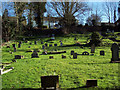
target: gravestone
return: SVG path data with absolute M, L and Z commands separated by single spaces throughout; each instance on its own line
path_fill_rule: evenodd
M 29 45 L 28 48 L 31 48 Z
M 74 51 L 71 51 L 71 55 L 75 54 L 74 53 Z
M 105 53 L 102 49 L 102 51 L 100 51 L 100 55 L 103 55 L 104 57 Z
M 73 59 L 77 59 L 77 53 L 74 53 L 73 55 Z
M 66 56 L 62 55 L 62 59 L 66 58 Z
M 74 40 L 77 40 L 75 36 Z
M 36 50 L 35 49 L 31 55 L 31 58 L 39 58 L 38 54 Z
M 20 59 L 25 58 L 23 56 L 19 55 L 15 55 L 15 59 Z
M 44 55 L 47 55 L 47 51 L 45 51 L 41 53 Z
M 47 47 L 48 45 L 46 42 L 45 46 Z
M 49 76 L 41 76 L 41 87 L 45 90 L 48 88 L 52 88 L 53 86 L 54 90 L 58 90 L 55 88 L 59 88 L 59 76 L 57 75 L 53 75 Z
M 13 61 L 12 59 L 12 62 L 16 62 L 18 61 L 14 59 Z
M 86 86 L 89 87 L 93 87 L 97 86 L 97 80 L 95 79 L 88 79 L 86 82 Z
M 54 46 L 57 46 L 57 44 L 54 44 Z
M 112 54 L 111 62 L 114 61 L 119 61 L 119 48 L 117 44 L 115 43 L 113 43 L 111 48 Z
M 14 52 L 16 52 L 16 48 L 14 46 Z
M 25 38 L 23 38 L 23 41 L 25 41 Z
M 31 45 L 32 45 L 32 43 L 28 43 Z
M 25 41 L 26 44 L 28 41 Z
M 14 49 L 15 46 L 16 48 L 15 44 L 12 44 Z
M 5 47 L 8 48 L 10 48 L 10 46 Z
M 43 44 L 42 40 L 41 43 L 42 44 Z
M 52 44 L 49 44 L 49 47 L 52 47 Z
M 81 54 L 83 55 L 88 55 L 90 54 L 86 51 Z
M 18 45 L 18 48 L 22 47 L 21 46 L 20 42 Z
M 37 43 L 37 41 L 34 41 L 35 46 Z
M 45 49 L 45 47 L 46 46 L 42 45 L 42 49 Z
M 63 43 L 61 41 L 60 46 L 63 46 Z
M 53 59 L 54 57 L 53 56 L 49 56 L 49 59 Z
M 22 41 L 19 41 L 19 44 L 22 44 Z
M 92 44 L 91 47 L 91 53 L 95 53 L 95 44 Z

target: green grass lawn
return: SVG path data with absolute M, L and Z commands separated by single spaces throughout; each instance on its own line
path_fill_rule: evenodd
M 41 81 L 40 77 L 46 75 L 59 75 L 59 84 L 60 88 L 76 88 L 81 87 L 86 85 L 86 80 L 89 79 L 97 79 L 99 88 L 114 88 L 120 86 L 118 80 L 119 78 L 120 80 L 120 75 L 118 75 L 119 71 L 118 66 L 120 65 L 117 63 L 109 63 L 111 60 L 112 55 L 111 54 L 111 44 L 115 42 L 112 41 L 107 39 L 103 39 L 103 43 L 110 43 L 110 45 L 106 46 L 96 47 L 95 53 L 93 56 L 89 55 L 89 56 L 78 55 L 78 59 L 73 59 L 73 55 L 70 55 L 71 50 L 73 50 L 79 54 L 82 54 L 82 52 L 87 51 L 90 53 L 91 50 L 90 47 L 85 47 L 81 48 L 80 46 L 62 47 L 59 47 L 60 43 L 59 41 L 62 40 L 64 46 L 65 45 L 70 45 L 75 44 L 74 35 L 67 35 L 69 36 L 61 37 L 55 37 L 55 39 L 52 44 L 58 43 L 57 44 L 59 45 L 56 47 L 47 47 L 46 49 L 48 52 L 57 49 L 57 51 L 62 51 L 66 50 L 66 53 L 60 54 L 53 54 L 54 58 L 55 59 L 49 59 L 49 56 L 53 56 L 51 55 L 41 55 L 43 50 L 42 51 L 42 46 L 41 41 L 37 41 L 37 45 L 34 45 L 34 39 L 33 41 L 29 41 L 28 43 L 22 43 L 22 47 L 21 48 L 17 48 L 17 52 L 13 52 L 11 55 L 9 51 L 13 51 L 12 44 L 15 43 L 11 41 L 10 46 L 12 48 L 6 48 L 6 46 L 2 46 L 2 62 L 10 62 L 14 59 L 14 55 L 23 55 L 25 59 L 17 59 L 17 62 L 12 63 L 9 67 L 13 67 L 15 68 L 11 71 L 7 73 L 2 75 L 2 88 L 40 88 L 41 86 Z M 81 44 L 85 44 L 86 40 L 90 36 L 88 35 L 85 36 L 81 34 L 77 34 L 76 36 Z M 38 51 L 39 57 L 40 58 L 31 58 L 31 56 L 32 52 L 25 52 L 28 50 L 33 50 L 35 49 L 39 49 L 40 51 L 39 53 Z M 100 51 L 102 50 L 106 51 L 105 52 L 105 56 L 100 56 Z M 43 41 L 50 39 L 51 38 L 40 38 Z M 62 59 L 61 55 L 65 55 L 67 57 L 64 59 Z M 32 42 L 32 45 L 29 45 L 29 43 L 30 42 Z M 29 49 L 28 46 L 32 46 Z M 50 42 L 47 43 L 50 44 Z

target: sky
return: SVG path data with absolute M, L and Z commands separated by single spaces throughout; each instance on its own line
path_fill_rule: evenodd
M 102 12 L 102 9 L 101 9 L 103 6 L 103 2 L 107 1 L 108 2 L 119 2 L 120 0 L 82 0 L 83 2 L 87 2 L 89 7 L 92 7 L 93 11 L 92 13 L 96 14 L 94 13 L 96 13 L 96 9 L 97 9 Z M 2 11 L 3 12 L 5 8 L 10 8 L 8 7 L 4 4 L 2 9 L 1 7 L 2 5 L 1 6 L 1 2 L 10 2 L 17 1 L 18 3 L 18 1 L 22 2 L 29 1 L 29 0 L 0 0 L 0 15 L 2 15 Z M 102 16 L 102 22 L 108 22 L 108 19 L 104 16 Z M 9 12 L 10 15 L 13 16 L 14 16 L 14 11 L 12 8 Z M 46 0 L 30 0 L 36 2 L 39 1 L 46 1 Z M 67 0 L 54 0 L 57 1 L 69 1 Z M 78 0 L 68 0 L 71 1 L 80 1 Z M 84 21 L 84 23 L 86 18 L 87 18 L 85 15 Z M 47 1 L 51 1 L 52 0 L 48 0 Z M 45 15 L 46 15 L 46 14 L 45 13 Z

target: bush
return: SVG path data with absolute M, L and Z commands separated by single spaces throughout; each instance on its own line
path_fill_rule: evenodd
M 97 32 L 93 32 L 91 35 L 91 39 L 89 44 L 91 44 L 89 45 L 95 44 L 95 46 L 99 46 L 101 43 L 101 35 Z

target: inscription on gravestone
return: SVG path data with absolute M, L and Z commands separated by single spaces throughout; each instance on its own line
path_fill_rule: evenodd
M 119 61 L 119 48 L 117 44 L 115 43 L 113 43 L 111 48 L 112 54 L 111 62 L 114 61 Z

